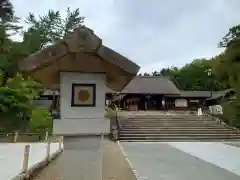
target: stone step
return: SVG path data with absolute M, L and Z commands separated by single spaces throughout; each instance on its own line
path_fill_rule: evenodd
M 212 139 L 213 138 L 209 139 L 185 139 L 179 138 L 181 139 L 122 139 L 119 141 L 124 142 L 147 142 L 145 143 L 152 142 L 164 142 L 162 143 L 171 142 L 219 142 L 226 143 L 230 141 L 233 142 L 237 142 L 235 141 L 239 142 L 240 140 L 240 139 Z
M 240 132 L 239 132 L 232 130 L 229 129 L 225 130 L 219 129 L 215 128 L 217 129 L 207 129 L 209 130 L 201 129 L 145 129 L 141 130 L 137 129 L 121 129 L 120 132 L 122 133 L 137 132 L 135 133 L 140 132 L 154 132 L 158 133 L 167 132 L 173 133 L 178 132 L 186 132 L 184 133 L 191 132 L 218 132 L 220 133 L 225 132 L 229 132 L 240 133 Z
M 138 123 L 130 122 L 132 123 L 127 123 L 121 124 L 126 126 L 129 125 L 129 126 L 134 125 L 142 126 L 153 125 L 157 126 L 160 125 L 158 126 L 165 125 L 185 125 L 183 124 L 189 125 L 193 125 L 194 123 L 194 125 L 209 124 L 217 124 L 216 122 L 210 121 L 206 121 L 202 122 L 190 122 L 192 123 L 186 122 L 162 122 L 152 123 L 148 122 L 144 123 Z
M 120 129 L 141 129 L 139 130 L 146 129 L 217 129 L 215 128 L 220 129 L 226 129 L 226 127 L 224 125 L 220 124 L 216 124 L 212 125 L 198 126 L 195 125 L 183 126 L 120 126 Z
M 202 122 L 215 122 L 217 121 L 209 120 L 161 120 L 151 121 L 153 120 L 147 121 L 132 120 L 130 121 L 126 121 L 121 123 L 163 123 L 167 122 L 176 123 L 187 123 L 185 122 L 189 123 Z
M 211 119 L 204 118 L 198 119 L 190 118 L 188 119 L 127 119 L 124 121 L 133 122 L 150 122 L 148 121 L 152 122 L 165 121 L 201 121 L 205 120 L 210 121 L 215 121 Z
M 212 133 L 214 134 L 209 133 L 205 132 L 207 133 L 202 132 L 204 133 L 195 133 L 197 134 L 191 133 L 193 134 L 187 133 L 173 133 L 175 134 L 171 133 L 158 133 L 142 134 L 120 134 L 120 137 L 150 137 L 148 138 L 155 137 L 176 137 L 174 136 L 182 137 L 186 136 L 191 137 L 227 137 L 225 136 L 229 137 L 233 137 L 237 138 L 236 137 L 240 138 L 240 134 L 234 133 L 228 133 L 230 134 L 224 133 Z
M 165 120 L 199 120 L 206 119 L 211 120 L 211 118 L 202 117 L 200 118 L 195 118 L 193 117 L 189 118 L 191 117 L 187 118 L 167 118 L 163 117 L 165 118 L 130 118 L 127 120 L 134 121 L 136 120 L 141 121 L 145 121 L 149 120 L 150 121 Z
M 150 121 L 131 121 L 119 122 L 122 124 L 151 124 L 155 123 L 153 124 L 157 123 L 155 124 L 168 123 L 180 123 L 178 124 L 185 123 L 205 123 L 203 122 L 212 123 L 217 123 L 216 121 L 208 120 L 204 121 L 206 120 L 196 121 L 174 121 L 168 120 L 170 121 L 158 121 L 154 122 Z
M 121 129 L 120 134 L 137 134 L 135 135 L 140 134 L 177 134 L 175 133 L 184 134 L 203 134 L 207 133 L 212 134 L 220 134 L 218 133 L 225 134 L 239 134 L 240 136 L 240 133 L 229 130 L 217 130 L 219 129 L 211 130 L 193 130 L 189 129 L 187 130 L 156 130 L 158 131 L 154 130 L 149 130 L 141 131 L 133 130 L 135 131 L 131 130 L 132 131 L 122 130 Z
M 204 116 L 199 116 L 194 114 L 190 115 L 192 114 L 185 115 L 187 114 L 179 114 L 177 115 L 143 115 L 145 116 L 141 115 L 130 115 L 126 117 L 131 118 L 157 118 L 161 117 L 172 118 L 181 118 L 196 117 L 196 118 L 203 117 L 209 117 L 207 116 L 206 116 L 202 115 Z M 121 117 L 121 114 L 118 115 Z
M 141 128 L 150 127 L 148 128 L 155 127 L 167 127 L 165 128 L 170 127 L 224 127 L 224 125 L 220 124 L 213 123 L 211 124 L 204 123 L 202 124 L 157 124 L 159 125 L 154 124 L 150 124 L 146 125 L 139 124 L 129 125 L 131 124 L 127 125 L 121 125 L 122 128 L 128 128 L 135 127 L 139 128 L 143 127 Z
M 120 137 L 120 141 L 122 140 L 126 140 L 130 141 L 139 140 L 156 141 L 175 141 L 180 140 L 180 141 L 197 140 L 202 140 L 206 141 L 213 140 L 222 140 L 220 141 L 227 140 L 240 140 L 240 135 L 239 137 L 233 136 L 195 136 L 197 137 L 189 136 L 163 136 L 147 137 L 148 136 L 142 137 L 135 136 L 132 136 L 128 137 Z

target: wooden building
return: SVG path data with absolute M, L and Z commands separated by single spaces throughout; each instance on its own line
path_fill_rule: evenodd
M 234 99 L 236 94 L 233 89 L 225 89 L 227 90 L 218 91 L 214 91 L 213 90 L 212 95 L 211 97 L 206 99 L 206 105 L 209 106 L 218 105 L 224 103 L 222 102 L 230 101 Z
M 176 96 L 177 95 L 167 95 L 165 96 L 167 104 L 166 107 L 168 109 L 189 109 L 196 110 L 200 106 L 204 106 L 206 102 L 206 99 L 211 97 L 212 93 L 209 91 L 180 91 L 180 94 Z
M 180 91 L 169 78 L 161 76 L 137 76 L 120 92 L 111 97 L 120 107 L 121 109 L 126 110 L 159 110 L 182 109 L 190 109 L 194 110 L 201 106 L 205 105 L 205 101 L 213 95 L 210 91 Z M 114 94 L 110 91 L 106 97 L 110 98 L 110 94 Z
M 229 89 L 222 91 L 183 91 L 179 90 L 169 78 L 160 76 L 137 76 L 120 92 L 115 91 L 106 87 L 106 105 L 109 105 L 114 102 L 123 110 L 137 111 L 138 110 L 168 110 L 172 109 L 189 110 L 196 110 L 200 106 L 209 106 L 215 104 L 224 99 L 233 97 L 233 91 Z M 53 97 L 53 92 L 49 91 L 45 91 L 41 97 L 42 101 L 49 100 L 53 100 L 52 109 L 59 109 L 59 99 L 60 94 L 57 92 L 55 92 L 55 97 Z
M 165 105 L 166 104 L 165 100 L 165 96 L 168 95 L 173 95 L 177 96 L 180 93 L 176 86 L 166 77 L 154 76 L 155 77 L 149 76 L 137 76 L 120 92 L 118 93 L 117 97 L 115 97 L 116 102 L 118 103 L 121 109 L 128 110 L 162 110 L 166 108 Z

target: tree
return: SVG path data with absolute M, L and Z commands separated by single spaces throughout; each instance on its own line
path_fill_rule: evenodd
M 80 12 L 78 8 L 72 11 L 71 11 L 69 7 L 66 11 L 66 18 L 62 18 L 59 11 L 57 11 L 49 10 L 47 14 L 38 18 L 32 13 L 29 13 L 29 15 L 26 19 L 26 23 L 31 26 L 29 27 L 27 31 L 25 31 L 23 35 L 25 43 L 33 45 L 31 51 L 31 52 L 35 52 L 37 50 L 41 49 L 46 46 L 50 44 L 52 44 L 61 39 L 69 33 L 76 27 L 83 26 L 84 18 L 85 17 L 80 16 Z
M 37 19 L 35 15 L 31 13 L 27 19 L 29 26 L 27 30 L 22 32 L 23 38 L 23 42 L 16 42 L 11 39 L 11 32 L 15 32 L 20 35 L 18 26 L 15 26 L 16 18 L 12 7 L 9 1 L 4 2 L 8 2 L 8 6 L 4 6 L 6 14 L 1 11 L 0 42 L 0 125 L 6 129 L 11 130 L 17 130 L 21 127 L 23 114 L 29 114 L 27 115 L 35 114 L 34 103 L 33 105 L 34 100 L 38 98 L 39 91 L 41 90 L 41 86 L 31 78 L 26 75 L 21 73 L 18 66 L 19 62 L 20 61 L 29 55 L 57 41 L 73 30 L 77 26 L 82 26 L 84 18 L 80 16 L 79 9 L 72 11 L 68 8 L 66 18 L 61 18 L 59 11 L 54 11 L 50 10 L 47 15 L 41 16 Z M 1 0 L 0 3 L 4 3 Z
M 212 62 L 211 60 L 201 59 L 197 59 L 192 62 L 193 63 L 187 64 L 181 68 L 179 70 L 176 77 L 176 81 L 180 89 L 187 90 L 212 90 L 212 91 L 216 90 L 220 90 L 225 88 L 218 80 L 216 76 L 211 72 L 212 70 Z
M 8 0 L 0 0 L 0 16 L 1 22 L 4 21 L 10 21 L 13 17 L 14 14 L 13 7 L 10 1 Z
M 240 25 L 238 25 L 231 28 L 230 29 L 228 33 L 224 36 L 222 40 L 219 44 L 221 47 L 225 47 L 225 51 L 220 55 L 215 57 L 215 61 L 214 72 L 223 82 L 228 84 L 236 93 L 236 99 L 230 104 L 231 106 L 230 108 L 234 109 L 234 116 L 236 117 L 234 121 L 233 122 L 234 125 L 240 127 L 240 72 L 240 38 Z
M 169 77 L 173 83 L 175 83 L 178 88 L 182 90 L 213 90 L 211 91 L 224 89 L 226 86 L 223 84 L 219 82 L 218 78 L 215 74 L 211 73 L 212 69 L 212 65 L 213 61 L 211 60 L 201 59 L 197 59 L 191 62 L 192 63 L 187 64 L 181 68 L 173 67 L 167 68 L 163 68 L 160 72 L 154 71 L 151 76 L 162 76 Z
M 220 47 L 227 47 L 227 46 L 232 40 L 236 40 L 235 39 L 240 37 L 240 25 L 235 25 L 237 26 L 234 26 L 230 28 L 228 33 L 224 36 L 218 45 Z
M 0 117 L 1 121 L 0 124 L 5 126 L 8 130 L 15 130 L 20 128 L 22 123 L 22 119 L 23 113 L 30 113 L 32 109 L 34 100 L 38 97 L 39 91 L 37 90 L 40 90 L 40 85 L 33 80 L 29 77 L 26 78 L 20 74 L 18 74 L 12 78 L 9 78 L 4 86 L 0 86 Z

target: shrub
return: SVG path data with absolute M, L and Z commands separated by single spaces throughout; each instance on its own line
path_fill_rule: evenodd
M 47 130 L 47 129 L 51 131 L 52 129 L 52 119 L 51 114 L 49 110 L 45 108 L 35 108 L 32 112 L 30 118 L 30 127 L 32 131 L 37 132 L 43 132 Z
M 112 119 L 110 118 L 115 118 L 117 114 L 116 108 L 115 110 L 109 107 L 106 107 L 105 112 L 105 118 Z

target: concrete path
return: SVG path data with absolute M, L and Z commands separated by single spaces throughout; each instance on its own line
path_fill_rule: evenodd
M 136 142 L 138 143 L 128 142 L 121 142 L 120 144 L 122 148 L 124 153 L 129 161 L 136 174 L 138 180 L 182 180 L 200 180 L 204 179 L 211 180 L 239 180 L 240 178 L 236 173 L 238 171 L 239 170 L 235 169 L 235 173 L 230 171 L 226 170 L 227 166 L 225 164 L 225 169 L 222 168 L 219 165 L 223 166 L 224 161 L 219 162 L 217 163 L 215 151 L 208 151 L 209 146 L 202 144 L 201 145 L 192 143 L 181 144 L 155 143 L 144 143 Z M 219 159 L 227 159 L 228 156 L 231 161 L 233 165 L 228 168 L 232 170 L 231 167 L 238 167 L 239 163 L 240 155 L 239 148 L 234 146 L 230 147 L 226 145 L 226 147 L 218 144 L 218 148 L 220 148 L 217 153 Z M 205 161 L 206 156 L 210 162 L 212 159 L 211 163 Z M 234 152 L 235 160 L 230 153 Z M 205 160 L 203 160 L 197 157 L 198 155 Z M 196 153 L 199 149 L 201 153 Z M 238 149 L 232 149 L 232 147 L 236 148 Z M 208 155 L 203 156 L 204 153 Z M 189 149 L 187 151 L 187 145 Z M 220 149 L 224 147 L 224 150 Z M 213 160 L 215 157 L 215 161 Z M 229 149 L 230 151 L 226 150 Z
M 103 180 L 136 180 L 136 178 L 124 157 L 117 143 L 112 142 L 108 140 L 104 140 L 104 147 L 103 168 Z M 67 180 L 65 179 L 61 179 L 60 174 L 60 173 L 63 169 L 64 165 L 64 160 L 63 156 L 61 156 L 58 158 L 47 167 L 38 174 L 35 178 L 35 180 Z M 71 180 L 81 180 L 81 177 L 75 177 L 75 179 L 68 179 Z M 84 166 L 84 161 L 83 164 Z

